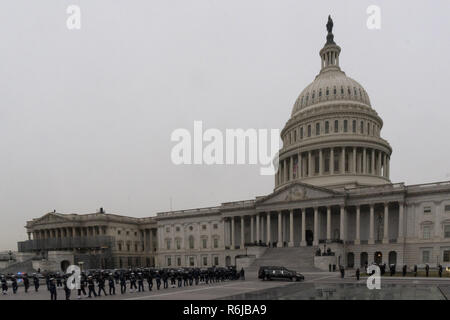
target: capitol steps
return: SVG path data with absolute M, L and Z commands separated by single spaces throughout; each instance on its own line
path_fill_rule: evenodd
M 23 272 L 28 274 L 32 274 L 33 272 L 37 272 L 33 269 L 32 260 L 31 258 L 21 262 L 17 262 L 10 265 L 5 268 L 0 270 L 1 275 L 2 274 L 10 274 L 8 273 L 14 274 L 18 272 Z
M 264 254 L 260 257 L 254 260 L 251 267 L 257 268 L 261 266 L 282 266 L 294 270 L 301 272 L 312 272 L 320 270 L 314 267 L 314 247 L 287 247 L 285 248 L 268 248 Z

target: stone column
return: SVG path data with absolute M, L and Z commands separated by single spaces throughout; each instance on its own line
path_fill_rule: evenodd
M 261 239 L 260 238 L 260 216 L 258 212 L 256 215 L 256 241 L 258 244 Z
M 378 151 L 377 163 L 377 167 L 376 174 L 379 176 L 381 176 L 381 159 L 382 155 L 381 151 Z
M 321 148 L 319 151 L 319 175 L 322 176 L 323 174 L 323 151 Z
M 241 234 L 240 249 L 243 249 L 245 246 L 245 229 L 245 216 L 241 216 L 240 219 Z
M 290 216 L 289 228 L 290 226 L 289 233 L 290 238 L 289 243 L 289 247 L 293 247 L 294 245 L 294 236 L 293 219 L 293 214 L 294 210 L 292 208 L 290 211 Z
M 250 217 L 250 242 L 253 243 L 254 243 L 254 217 L 252 214 Z
M 292 156 L 290 157 L 289 158 L 289 180 L 292 181 L 293 179 L 293 163 L 294 157 Z
M 346 151 L 345 147 L 342 147 L 341 152 L 341 158 L 340 169 L 340 173 L 343 174 L 345 173 L 345 155 Z
M 383 243 L 387 244 L 388 242 L 389 244 L 389 232 L 388 227 L 389 221 L 389 203 L 384 203 L 384 214 L 383 218 L 384 222 L 384 228 Z
M 312 167 L 312 152 L 310 151 L 308 151 L 308 177 L 309 177 L 313 176 Z
M 304 176 L 303 171 L 303 162 L 302 158 L 301 153 L 298 153 L 298 174 L 299 178 L 302 178 Z
M 404 205 L 403 201 L 400 201 L 399 204 L 399 222 L 398 237 L 398 241 L 396 242 L 403 242 L 404 240 L 404 225 L 403 227 L 404 221 Z
M 360 205 L 357 205 L 356 208 L 356 232 L 355 245 L 359 245 L 360 243 Z
M 313 241 L 313 245 L 318 245 L 319 243 L 319 232 L 318 215 L 318 207 L 314 207 L 314 230 Z
M 306 246 L 306 234 L 305 236 L 306 230 L 306 209 L 304 208 L 301 209 L 302 220 L 302 224 L 301 229 L 302 227 L 301 238 L 301 246 Z
M 356 174 L 357 172 L 357 168 L 356 151 L 356 147 L 353 147 L 353 153 L 352 164 L 352 168 L 353 174 Z
M 284 162 L 283 166 L 284 176 L 284 182 L 287 182 L 288 180 L 288 176 L 287 163 L 287 159 L 288 158 L 284 159 L 283 164 Z
M 154 252 L 153 237 L 153 229 L 149 229 L 149 250 L 152 254 Z
M 235 224 L 234 217 L 231 217 L 231 249 L 235 249 Z
M 277 247 L 282 247 L 283 245 L 282 228 L 282 213 L 280 210 L 278 213 L 278 232 Z
M 330 167 L 329 172 L 330 174 L 334 174 L 334 148 L 330 148 L 330 162 L 329 169 Z
M 267 232 L 267 244 L 269 245 L 271 241 L 271 228 L 270 217 L 271 213 L 269 211 L 266 216 Z
M 386 158 L 386 178 L 390 179 L 389 178 L 389 160 L 390 162 L 389 157 L 388 155 Z
M 363 157 L 362 170 L 362 174 L 367 174 L 367 152 L 366 148 L 363 148 Z
M 369 231 L 369 237 L 368 244 L 374 244 L 374 204 L 370 204 L 370 214 Z
M 331 240 L 331 206 L 327 206 L 327 240 Z
M 375 149 L 371 149 L 371 174 L 374 175 L 375 175 Z
M 340 239 L 344 241 L 346 240 L 345 237 L 345 208 L 344 206 L 340 206 Z

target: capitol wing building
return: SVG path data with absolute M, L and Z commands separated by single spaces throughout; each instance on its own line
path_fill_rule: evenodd
M 450 182 L 443 182 L 408 186 L 390 181 L 390 161 L 392 149 L 387 140 L 381 137 L 383 122 L 372 105 L 367 92 L 358 82 L 347 76 L 340 66 L 341 49 L 335 42 L 329 21 L 326 43 L 320 51 L 320 70 L 314 81 L 301 92 L 294 104 L 291 115 L 281 133 L 283 145 L 279 153 L 279 169 L 275 177 L 274 193 L 250 200 L 225 203 L 215 207 L 158 213 L 150 218 L 134 218 L 106 213 L 102 210 L 91 214 L 63 214 L 52 212 L 26 223 L 29 240 L 18 243 L 19 251 L 34 268 L 64 270 L 68 264 L 82 264 L 87 268 L 124 268 L 141 266 L 184 267 L 283 265 L 301 270 L 328 269 L 330 264 L 354 268 L 373 263 L 395 264 L 399 270 L 404 264 L 435 267 L 439 264 L 450 268 Z M 327 255 L 316 254 L 319 249 Z

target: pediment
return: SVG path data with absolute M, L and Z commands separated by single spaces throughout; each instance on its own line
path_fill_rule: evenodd
M 275 203 L 308 200 L 321 199 L 336 196 L 342 195 L 342 193 L 332 190 L 320 187 L 313 186 L 308 184 L 299 183 L 295 183 L 287 186 L 273 193 L 261 198 L 257 200 L 258 205 L 265 204 L 270 204 Z
M 33 222 L 33 224 L 41 224 L 50 223 L 67 222 L 69 219 L 58 213 L 52 212 L 46 214 L 40 218 L 35 219 Z

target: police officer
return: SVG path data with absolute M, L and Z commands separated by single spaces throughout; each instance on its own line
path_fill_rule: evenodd
M 98 296 L 101 296 L 101 292 L 103 291 L 105 296 L 107 296 L 107 294 L 105 290 L 105 280 L 102 273 L 101 272 L 97 281 L 98 283 Z
M 356 270 L 356 278 L 358 282 L 360 279 L 360 270 L 358 267 Z
M 23 277 L 23 281 L 25 292 L 26 294 L 28 291 L 28 289 L 30 285 L 28 276 L 27 275 L 26 273 Z
M 15 277 L 13 274 L 12 279 L 12 285 L 13 293 L 16 294 L 17 292 L 18 287 L 16 275 Z
M 149 291 L 152 291 L 153 283 L 153 277 L 151 269 L 148 273 L 147 278 L 148 285 L 149 289 Z
M 164 289 L 167 289 L 168 287 L 168 276 L 169 278 L 167 270 L 164 270 L 162 274 L 163 285 Z
M 90 275 L 89 274 L 87 282 L 88 284 L 88 298 L 90 298 L 92 297 L 92 293 L 93 294 L 95 298 L 97 295 L 95 291 L 95 286 L 93 277 Z
M 430 276 L 429 275 L 429 266 L 427 263 L 425 268 L 426 272 L 426 277 Z
M 58 271 L 56 275 L 57 287 L 62 287 L 62 280 L 61 276 L 59 272 Z
M 160 290 L 161 282 L 161 276 L 159 272 L 159 271 L 160 270 L 156 271 L 156 275 L 155 276 L 156 280 L 157 290 Z
M 51 296 L 51 300 L 57 300 L 57 292 L 56 285 L 54 279 L 55 278 L 49 278 L 49 289 Z
M 62 279 L 64 279 L 63 283 L 65 295 L 65 299 L 68 300 L 70 300 L 71 293 L 71 289 L 67 286 L 67 280 L 68 276 L 66 276 Z
M 402 269 L 402 276 L 405 277 L 407 272 L 407 265 L 404 265 Z
M 38 276 L 34 273 L 33 276 L 33 281 L 35 289 L 35 292 L 38 292 L 39 288 L 40 285 Z
M 5 277 L 5 276 L 2 275 L 1 279 L 2 289 L 2 294 L 5 295 L 7 294 L 8 288 L 7 281 Z
M 183 286 L 187 286 L 188 284 L 188 275 L 186 270 L 183 270 Z
M 126 291 L 126 279 L 125 275 L 121 274 L 120 278 L 120 282 L 121 294 L 124 294 Z
M 130 276 L 130 292 L 134 292 L 137 291 L 136 280 L 136 278 L 134 272 L 132 272 Z
M 86 296 L 86 292 L 85 288 L 87 284 L 87 280 L 85 275 L 86 274 L 82 273 L 80 278 L 80 288 L 78 290 L 78 299 L 81 299 L 81 294 L 82 292 L 84 296 Z
M 241 280 L 245 280 L 245 272 L 243 268 L 241 268 L 240 273 L 240 278 Z
M 442 265 L 439 265 L 438 269 L 439 275 L 439 277 L 442 277 L 443 268 Z
M 144 287 L 144 280 L 143 276 L 141 272 L 139 272 L 138 275 L 138 292 L 145 292 Z
M 108 281 L 109 287 L 109 294 L 111 295 L 115 295 L 115 280 L 111 272 L 109 275 Z
M 183 286 L 182 285 L 183 275 L 181 270 L 178 270 L 176 275 L 178 283 L 178 286 L 179 288 Z
M 340 267 L 341 278 L 343 279 L 345 276 L 345 270 L 343 266 L 342 265 L 338 266 Z
M 418 276 L 417 275 L 417 265 L 414 265 L 414 277 Z
M 172 289 L 173 288 L 175 288 L 176 278 L 175 271 L 173 270 L 171 270 L 169 276 L 170 274 L 170 279 Z
M 197 268 L 193 270 L 193 276 L 195 283 L 195 285 L 198 285 L 199 281 L 199 272 L 198 268 Z

